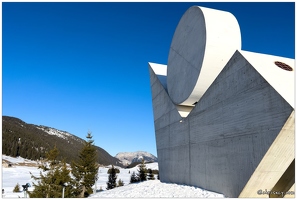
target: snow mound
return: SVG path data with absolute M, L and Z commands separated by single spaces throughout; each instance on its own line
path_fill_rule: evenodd
M 99 192 L 90 196 L 89 198 L 131 198 L 129 197 L 138 198 L 176 198 L 174 197 L 183 198 L 221 198 L 225 197 L 221 194 L 204 190 L 200 188 L 191 186 L 182 185 L 167 183 L 163 183 L 158 180 L 149 180 L 151 181 L 146 181 L 139 183 L 135 183 L 105 191 Z

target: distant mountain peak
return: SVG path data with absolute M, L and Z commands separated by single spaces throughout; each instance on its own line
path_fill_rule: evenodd
M 153 155 L 150 153 L 143 151 L 137 151 L 135 152 L 121 152 L 116 155 L 115 158 L 119 159 L 122 163 L 123 165 L 127 166 L 131 164 L 132 163 L 137 162 L 141 162 L 143 158 L 145 162 L 157 162 L 157 157 Z

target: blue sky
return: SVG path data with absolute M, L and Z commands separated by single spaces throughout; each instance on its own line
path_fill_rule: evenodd
M 120 152 L 129 152 L 141 150 L 157 155 L 155 139 L 152 105 L 148 66 L 148 62 L 167 64 L 167 60 L 171 41 L 176 27 L 183 14 L 190 6 L 197 5 L 231 12 L 237 19 L 241 29 L 243 50 L 275 55 L 291 58 L 295 58 L 295 3 L 222 3 L 193 3 L 102 3 L 98 2 L 86 3 L 14 3 L 2 3 L 2 115 L 17 117 L 28 123 L 48 126 L 67 131 L 84 139 L 89 129 L 92 133 L 96 145 L 102 147 L 113 156 Z

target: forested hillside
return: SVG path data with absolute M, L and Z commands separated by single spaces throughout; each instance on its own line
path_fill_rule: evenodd
M 71 134 L 64 131 L 60 131 L 49 127 L 43 126 L 39 126 L 31 124 L 28 124 L 21 120 L 14 117 L 2 116 L 2 153 L 8 155 L 16 157 L 16 156 L 20 156 L 27 159 L 36 160 L 42 159 L 45 157 L 45 153 L 50 150 L 56 145 L 60 152 L 59 159 L 65 159 L 67 163 L 77 159 L 80 150 L 83 146 L 84 140 Z M 119 160 L 113 157 L 109 154 L 103 149 L 97 146 L 98 156 L 98 160 L 99 164 L 105 165 L 114 164 L 112 165 L 122 166 Z M 56 132 L 61 134 L 49 134 L 52 132 Z

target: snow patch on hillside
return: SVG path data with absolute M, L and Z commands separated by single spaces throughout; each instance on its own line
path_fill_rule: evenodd
M 61 138 L 66 139 L 69 137 L 73 136 L 72 135 L 65 131 L 58 130 L 53 128 L 42 126 L 37 126 L 35 127 L 49 134 L 50 135 L 54 135 Z

